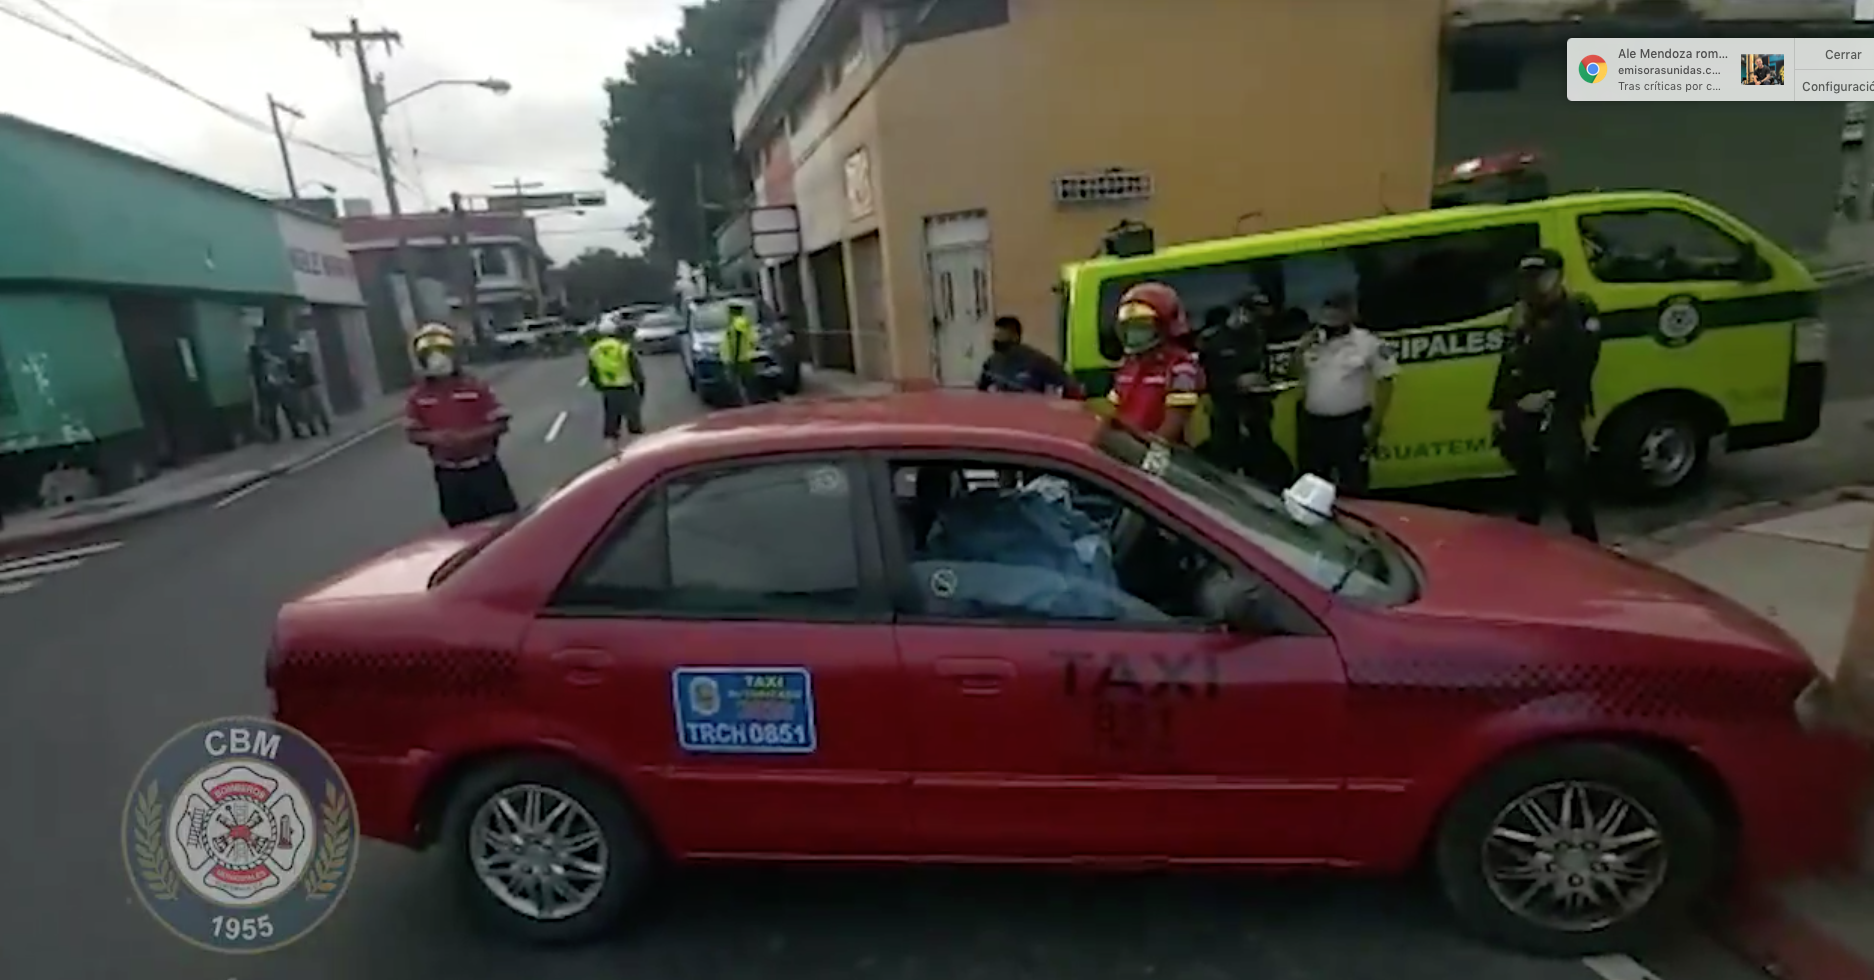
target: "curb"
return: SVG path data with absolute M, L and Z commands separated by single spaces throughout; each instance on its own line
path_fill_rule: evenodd
M 1874 486 L 1850 485 L 1810 494 L 1798 498 L 1761 501 L 1715 512 L 1695 520 L 1671 526 L 1621 542 L 1617 546 L 1624 555 L 1656 562 L 1741 527 L 1782 516 L 1821 508 L 1846 501 L 1874 501 Z
M 130 504 L 120 511 L 95 521 L 46 528 L 42 532 L 24 534 L 0 540 L 0 559 L 38 552 L 92 538 L 101 534 L 116 533 L 155 518 L 172 514 L 244 491 L 300 468 L 308 463 L 350 448 L 388 429 L 397 418 L 393 415 L 374 422 L 315 450 L 253 470 L 244 478 L 221 483 L 206 491 L 193 490 L 171 499 L 141 506 Z
M 219 485 L 209 492 L 192 492 L 173 499 L 139 507 L 130 504 L 124 510 L 93 522 L 47 528 L 41 532 L 0 539 L 0 560 L 87 539 L 103 533 L 115 533 L 150 519 L 171 514 L 244 491 L 346 450 L 385 431 L 399 418 L 402 409 L 394 407 L 351 433 L 337 437 L 329 444 L 252 471 L 248 478 Z M 526 365 L 526 361 L 497 362 L 482 369 L 481 376 L 491 383 L 505 378 Z M 386 393 L 385 397 L 394 399 L 394 393 Z

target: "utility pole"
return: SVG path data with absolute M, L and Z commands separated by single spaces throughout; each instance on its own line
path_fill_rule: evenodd
M 282 113 L 298 120 L 304 120 L 303 114 L 295 108 L 280 102 L 269 94 L 267 98 L 272 126 L 280 154 L 290 198 L 297 201 L 299 197 L 299 193 L 284 127 L 281 120 Z
M 463 300 L 469 320 L 471 337 L 478 347 L 484 341 L 478 294 L 479 271 L 476 263 L 462 195 L 453 191 L 450 196 L 453 237 L 458 245 L 458 263 L 464 285 Z
M 700 287 L 706 294 L 715 274 L 714 243 L 711 238 L 709 212 L 710 206 L 705 193 L 704 168 L 698 161 L 693 166 L 694 188 L 700 261 Z
M 385 29 L 364 31 L 357 18 L 351 18 L 348 30 L 332 32 L 311 31 L 311 39 L 326 44 L 341 56 L 346 45 L 351 46 L 357 66 L 387 205 L 396 233 L 396 265 L 406 284 L 414 314 L 418 320 L 428 319 L 417 280 L 402 219 L 401 205 L 383 123 L 387 108 L 381 76 L 373 76 L 369 61 L 367 45 L 381 43 L 388 54 L 403 42 L 397 31 Z

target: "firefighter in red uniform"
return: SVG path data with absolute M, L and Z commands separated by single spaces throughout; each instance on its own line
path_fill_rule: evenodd
M 1174 443 L 1191 443 L 1191 423 L 1204 395 L 1205 380 L 1197 355 L 1190 349 L 1191 327 L 1178 294 L 1164 283 L 1148 282 L 1133 286 L 1121 296 L 1114 327 L 1125 354 L 1119 365 L 1110 395 L 1116 417 L 1131 426 Z
M 440 509 L 446 524 L 455 527 L 513 513 L 520 509 L 497 451 L 499 441 L 508 429 L 509 415 L 486 383 L 464 372 L 458 362 L 455 337 L 448 327 L 433 323 L 419 331 L 413 340 L 413 350 L 423 377 L 407 398 L 405 420 L 408 441 L 426 448 L 432 461 Z

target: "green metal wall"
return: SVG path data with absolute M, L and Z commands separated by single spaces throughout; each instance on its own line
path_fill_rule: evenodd
M 47 294 L 0 294 L 0 403 L 0 452 L 22 451 L 104 438 L 140 428 L 142 422 L 108 302 L 103 297 Z
M 194 336 L 197 365 L 212 404 L 222 408 L 244 404 L 252 398 L 246 364 L 246 352 L 251 332 L 242 322 L 240 306 L 199 300 L 194 306 Z
M 0 116 L 0 271 L 0 280 L 55 280 L 247 294 L 292 295 L 293 279 L 272 207 L 268 203 L 13 117 Z

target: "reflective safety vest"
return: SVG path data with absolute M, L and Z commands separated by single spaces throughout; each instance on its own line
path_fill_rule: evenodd
M 595 384 L 603 388 L 622 388 L 634 386 L 635 380 L 630 370 L 630 347 L 626 342 L 616 337 L 601 337 L 590 346 L 589 357 Z
M 759 338 L 747 316 L 737 315 L 730 318 L 723 347 L 724 360 L 736 364 L 747 364 L 754 360 L 759 342 Z

